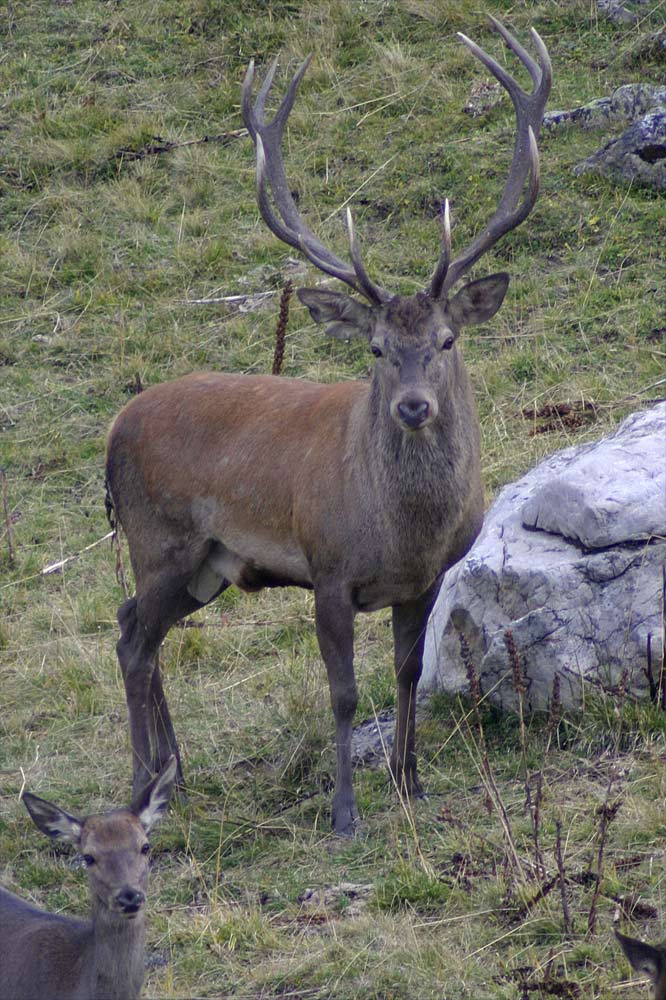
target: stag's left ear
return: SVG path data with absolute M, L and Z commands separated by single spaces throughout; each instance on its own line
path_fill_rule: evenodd
M 491 318 L 501 306 L 509 284 L 509 275 L 505 273 L 498 273 L 484 278 L 473 281 L 462 287 L 448 304 L 448 312 L 456 327 L 470 326 L 482 323 Z
M 369 338 L 371 330 L 372 309 L 346 294 L 320 289 L 301 288 L 297 290 L 298 299 L 308 308 L 315 323 L 324 323 L 326 332 L 330 336 L 341 339 L 356 337 Z

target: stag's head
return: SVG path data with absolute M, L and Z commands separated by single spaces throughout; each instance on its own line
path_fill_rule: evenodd
M 349 208 L 346 213 L 352 267 L 324 246 L 303 220 L 290 193 L 281 153 L 281 138 L 309 59 L 298 69 L 272 121 L 267 124 L 263 113 L 278 62 L 273 61 L 253 105 L 251 96 L 255 70 L 251 62 L 242 88 L 242 116 L 257 149 L 257 199 L 262 218 L 279 239 L 301 251 L 318 269 L 342 281 L 366 300 L 362 302 L 345 294 L 319 288 L 299 288 L 298 295 L 317 323 L 322 323 L 330 336 L 365 338 L 374 357 L 374 381 L 395 422 L 403 430 L 417 433 L 436 421 L 442 396 L 447 392 L 456 362 L 455 344 L 462 327 L 488 321 L 501 306 L 510 278 L 504 272 L 469 282 L 452 295 L 451 290 L 469 268 L 506 233 L 525 220 L 536 200 L 539 182 L 538 135 L 551 82 L 551 64 L 544 43 L 532 28 L 532 36 L 538 55 L 538 63 L 498 21 L 491 17 L 492 25 L 527 68 L 535 89 L 526 93 L 496 61 L 464 35 L 458 36 L 509 92 L 516 113 L 517 125 L 511 168 L 499 206 L 480 236 L 457 258 L 451 261 L 451 234 L 448 201 L 442 211 L 442 251 L 427 289 L 413 296 L 394 296 L 371 280 L 363 263 Z
M 365 339 L 374 358 L 374 379 L 381 397 L 388 405 L 391 417 L 401 429 L 412 432 L 423 430 L 436 420 L 439 412 L 439 400 L 455 377 L 455 345 L 462 327 L 490 319 L 500 306 L 510 279 L 507 274 L 496 274 L 465 285 L 453 298 L 434 299 L 424 292 L 411 296 L 395 296 L 380 304 L 366 305 L 342 293 L 320 289 L 303 288 L 298 291 L 299 298 L 309 309 L 314 321 L 324 324 L 328 335 L 345 338 L 358 337 Z

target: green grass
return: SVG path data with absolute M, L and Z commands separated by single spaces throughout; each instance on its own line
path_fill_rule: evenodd
M 473 82 L 486 75 L 454 36 L 461 29 L 497 54 L 502 49 L 477 6 L 433 0 L 229 3 L 207 0 L 134 4 L 36 1 L 6 4 L 0 12 L 0 304 L 0 467 L 4 468 L 17 555 L 10 566 L 4 520 L 0 535 L 0 873 L 3 883 L 53 910 L 85 911 L 85 876 L 35 830 L 17 797 L 23 785 L 82 812 L 128 799 L 130 759 L 123 686 L 115 656 L 115 611 L 122 596 L 109 543 L 84 550 L 105 535 L 103 443 L 110 421 L 137 388 L 202 368 L 267 373 L 272 359 L 278 291 L 293 268 L 291 254 L 260 223 L 254 199 L 254 156 L 248 138 L 214 139 L 239 128 L 239 91 L 247 61 L 281 55 L 280 84 L 305 53 L 314 53 L 286 138 L 289 176 L 312 227 L 343 256 L 346 250 L 340 209 L 350 197 L 369 272 L 381 284 L 406 293 L 425 286 L 439 250 L 439 203 L 451 198 L 455 251 L 474 238 L 497 203 L 510 158 L 513 121 L 508 99 L 478 119 L 462 113 Z M 331 837 L 328 814 L 335 759 L 328 695 L 314 635 L 311 596 L 278 590 L 252 597 L 229 593 L 195 619 L 202 628 L 172 630 L 162 650 L 167 690 L 189 773 L 189 803 L 172 811 L 156 833 L 151 894 L 148 997 L 515 998 L 552 995 L 611 998 L 629 969 L 612 940 L 612 910 L 629 894 L 663 914 L 664 714 L 648 705 L 626 703 L 621 728 L 613 699 L 590 698 L 584 716 L 565 719 L 548 742 L 543 719 L 528 720 L 527 767 L 543 774 L 541 841 L 547 873 L 528 879 L 534 857 L 517 721 L 483 710 L 489 757 L 523 865 L 515 871 L 497 810 L 488 814 L 470 705 L 438 696 L 418 725 L 422 775 L 430 797 L 410 811 L 394 798 L 384 768 L 360 767 L 355 778 L 363 832 L 349 844 Z M 507 269 L 513 278 L 504 306 L 490 324 L 462 338 L 482 420 L 486 498 L 548 453 L 609 432 L 627 413 L 664 394 L 663 200 L 647 190 L 617 187 L 592 174 L 575 177 L 571 168 L 609 138 L 615 127 L 547 132 L 542 137 L 542 190 L 530 221 L 501 242 L 474 273 Z M 664 23 L 663 3 L 641 8 L 637 26 L 618 28 L 574 1 L 511 5 L 494 0 L 487 7 L 525 38 L 532 23 L 547 41 L 555 67 L 551 108 L 579 105 L 634 80 L 661 82 L 659 53 L 639 43 Z M 294 301 L 283 372 L 325 381 L 365 376 L 370 362 L 365 346 L 324 339 Z M 381 613 L 358 621 L 359 720 L 394 706 L 389 618 Z M 609 828 L 595 935 L 587 932 L 601 805 L 611 776 L 622 807 Z M 535 434 L 530 412 L 550 403 L 594 402 L 584 422 Z M 535 897 L 555 872 L 556 822 L 560 822 L 572 932 L 566 937 L 559 887 Z M 192 299 L 275 290 L 261 310 L 245 313 Z M 60 573 L 42 576 L 42 567 L 79 553 Z M 658 939 L 660 919 L 633 928 Z M 298 265 L 296 282 L 318 280 L 311 268 Z

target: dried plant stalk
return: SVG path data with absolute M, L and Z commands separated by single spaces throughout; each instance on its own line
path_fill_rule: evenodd
M 499 791 L 490 762 L 480 711 L 481 691 L 469 645 L 463 633 L 459 629 L 458 634 L 462 660 L 466 670 L 477 728 L 480 756 L 480 771 L 486 791 L 486 806 L 489 812 L 495 808 L 499 816 L 508 850 L 508 858 L 518 876 L 524 877 L 524 871 L 517 848 L 510 820 Z
M 569 911 L 566 895 L 566 885 L 561 842 L 561 823 L 557 819 L 555 823 L 556 829 L 556 858 L 559 876 L 560 890 L 563 915 L 564 929 L 565 937 L 570 938 L 573 933 L 573 927 Z
M 527 733 L 524 717 L 524 698 L 527 691 L 524 674 L 522 658 L 520 654 L 512 631 L 508 628 L 504 633 L 504 640 L 507 650 L 511 667 L 513 687 L 517 697 L 518 705 L 519 728 L 525 795 L 525 806 L 531 819 L 534 848 L 534 861 L 537 874 L 544 879 L 546 875 L 546 868 L 539 840 L 539 825 L 543 783 L 541 771 L 537 774 L 536 798 L 533 803 L 527 759 Z
M 280 300 L 278 322 L 276 328 L 275 348 L 272 369 L 272 375 L 279 375 L 281 371 L 284 355 L 286 331 L 289 317 L 289 305 L 293 287 L 292 279 L 287 279 L 284 285 Z

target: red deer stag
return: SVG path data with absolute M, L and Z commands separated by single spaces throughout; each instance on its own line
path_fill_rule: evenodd
M 48 836 L 72 843 L 81 854 L 87 869 L 91 900 L 91 916 L 88 920 L 47 912 L 0 888 L 0 996 L 9 1000 L 134 1000 L 139 997 L 144 974 L 145 904 L 149 864 L 147 834 L 166 810 L 175 781 L 176 761 L 172 756 L 157 777 L 137 796 L 130 807 L 80 819 L 28 792 L 22 798 L 35 824 Z
M 452 262 L 448 205 L 443 212 L 442 252 L 426 291 L 410 296 L 393 296 L 371 280 L 363 264 L 350 213 L 347 217 L 352 267 L 325 247 L 303 221 L 290 192 L 280 149 L 283 132 L 309 59 L 298 69 L 272 122 L 264 121 L 265 105 L 277 64 L 273 63 L 252 105 L 253 65 L 249 66 L 242 89 L 242 117 L 256 146 L 258 206 L 265 223 L 279 239 L 302 252 L 318 269 L 344 282 L 367 302 L 331 290 L 302 288 L 297 295 L 330 336 L 365 338 L 375 359 L 371 381 L 321 385 L 298 379 L 214 373 L 194 374 L 148 389 L 128 404 L 115 421 L 108 440 L 107 479 L 110 501 L 127 536 L 137 593 L 119 608 L 120 639 L 117 648 L 126 690 L 137 787 L 177 746 L 158 667 L 158 648 L 173 623 L 211 601 L 232 583 L 248 592 L 264 587 L 293 585 L 313 589 L 317 638 L 327 671 L 336 726 L 337 772 L 331 820 L 337 833 L 351 834 L 358 816 L 352 786 L 351 735 L 357 697 L 353 663 L 353 627 L 355 614 L 392 606 L 398 705 L 391 769 L 398 788 L 415 797 L 423 794 L 417 775 L 414 732 L 416 691 L 421 672 L 425 625 L 445 571 L 468 551 L 482 524 L 479 427 L 467 374 L 456 344 L 462 327 L 487 321 L 501 306 L 510 278 L 502 273 L 470 282 L 450 298 L 449 290 L 489 248 L 528 216 L 538 192 L 538 135 L 552 75 L 547 49 L 533 29 L 538 63 L 498 21 L 492 24 L 531 75 L 534 90 L 528 93 L 491 57 L 463 34 L 459 37 L 509 92 L 518 121 L 510 172 L 498 207 L 484 231 Z

